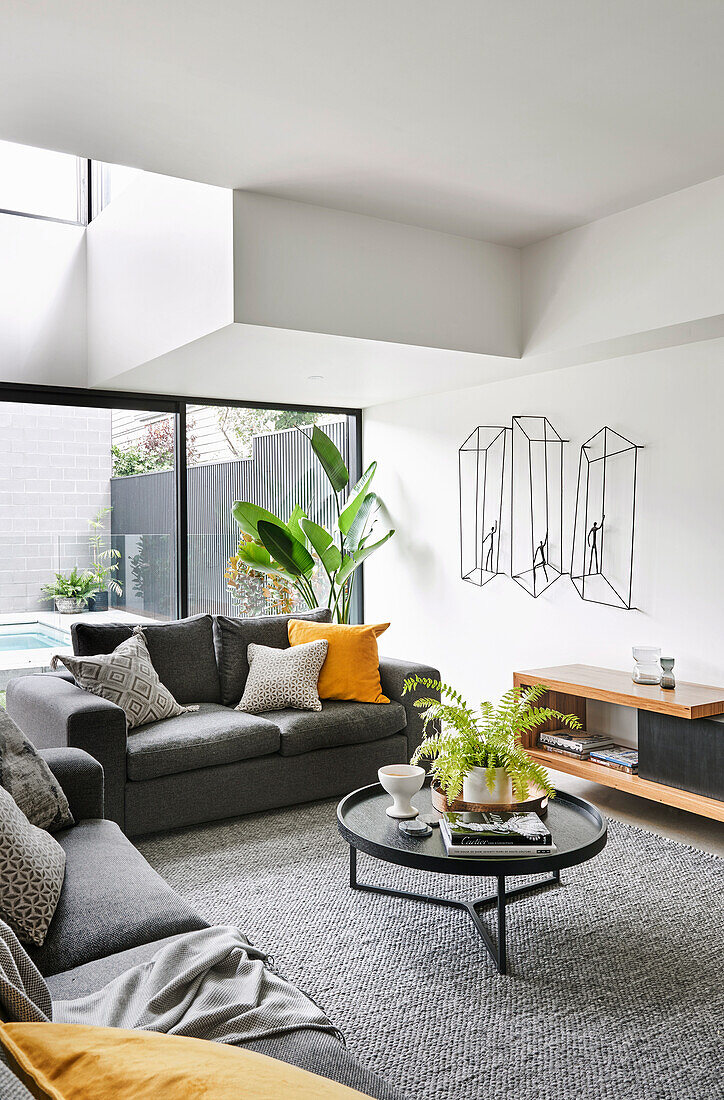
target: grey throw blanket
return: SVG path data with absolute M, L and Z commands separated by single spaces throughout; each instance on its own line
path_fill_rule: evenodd
M 55 1022 L 147 1030 L 233 1044 L 276 1036 L 298 1029 L 314 1029 L 342 1036 L 316 1004 L 275 972 L 268 956 L 251 945 L 236 927 L 226 926 L 203 929 L 183 935 L 160 949 L 149 961 L 135 966 L 94 993 L 76 1000 L 51 1002 L 47 985 L 8 926 L 0 922 L 0 1005 L 8 1019 L 33 1022 Z
M 8 925 L 0 920 L 0 1017 L 19 1022 L 48 1022 L 52 1016 L 52 1005 L 49 990 L 42 976 Z
M 146 1030 L 206 1039 L 230 1044 L 276 1036 L 295 1029 L 316 1029 L 340 1035 L 319 1007 L 271 968 L 269 957 L 251 945 L 239 930 L 229 925 L 193 931 L 165 945 L 150 961 L 137 965 L 96 992 L 76 1000 L 55 1002 L 53 1016 L 56 1021 Z

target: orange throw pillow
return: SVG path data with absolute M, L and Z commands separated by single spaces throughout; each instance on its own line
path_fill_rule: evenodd
M 366 1094 L 261 1054 L 233 1046 L 200 1039 L 144 1031 L 53 1023 L 15 1023 L 0 1025 L 0 1041 L 10 1057 L 9 1061 L 33 1096 L 46 1100 L 160 1100 L 231 1100 L 280 1100 L 289 1096 L 301 1100 L 365 1100 Z
M 288 635 L 291 646 L 299 645 L 310 641 L 323 639 L 328 641 L 327 656 L 320 672 L 318 691 L 320 699 L 334 699 L 374 703 L 389 703 L 390 701 L 382 692 L 380 680 L 377 638 L 389 627 L 389 623 L 373 625 L 348 625 L 321 623 L 293 619 L 288 622 Z

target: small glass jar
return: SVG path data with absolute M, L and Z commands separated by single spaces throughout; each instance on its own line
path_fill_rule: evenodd
M 660 648 L 648 646 L 633 646 L 632 651 L 635 663 L 632 675 L 633 682 L 637 684 L 650 685 L 659 685 L 661 680 L 661 669 L 659 661 L 661 652 Z
M 661 688 L 671 690 L 675 689 L 675 677 L 673 671 L 675 660 L 674 658 L 667 658 L 661 657 L 660 661 L 662 672 L 660 683 Z

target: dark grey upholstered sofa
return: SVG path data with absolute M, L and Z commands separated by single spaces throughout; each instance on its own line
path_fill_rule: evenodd
M 114 704 L 78 688 L 68 672 L 49 673 L 15 679 L 7 686 L 7 712 L 38 748 L 68 746 L 87 750 L 104 768 L 106 815 L 131 836 L 340 795 L 376 779 L 379 766 L 408 760 L 421 738 L 421 718 L 409 699 L 402 696 L 405 679 L 414 674 L 439 678 L 438 671 L 428 666 L 383 657 L 380 662 L 381 684 L 390 704 L 325 701 L 321 712 L 282 710 L 258 716 L 233 710 L 241 697 L 248 673 L 247 647 L 250 642 L 281 648 L 288 647 L 287 616 L 248 619 L 206 615 L 144 628 L 151 658 L 162 682 L 181 704 L 200 704 L 200 711 L 149 724 L 127 733 L 125 713 Z M 131 625 L 83 622 L 72 627 L 74 653 L 81 656 L 109 652 L 130 634 Z M 292 616 L 329 622 L 328 609 Z
M 79 749 L 53 749 L 41 752 L 66 793 L 76 825 L 54 834 L 66 852 L 66 873 L 60 899 L 43 947 L 29 949 L 55 1000 L 72 999 L 93 992 L 129 968 L 152 957 L 168 939 L 207 926 L 207 922 L 155 872 L 113 821 L 103 820 L 103 770 L 97 761 Z M 250 1042 L 248 1048 L 338 1081 L 380 1100 L 402 1100 L 397 1092 L 357 1062 L 337 1038 L 321 1032 L 294 1030 L 280 1037 Z M 0 1056 L 0 1097 L 28 1096 Z M 258 945 L 268 950 L 272 945 Z

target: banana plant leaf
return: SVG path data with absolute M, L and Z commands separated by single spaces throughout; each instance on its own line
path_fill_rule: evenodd
M 284 528 L 285 526 L 279 518 L 269 511 L 250 502 L 242 501 L 235 501 L 232 510 L 232 515 L 244 533 L 259 541 L 258 522 L 264 520 L 274 523 Z
M 326 570 L 330 573 L 334 573 L 342 564 L 342 556 L 338 546 L 334 542 L 332 535 L 323 528 L 307 518 L 302 518 L 300 523 L 313 548 L 316 552 Z
M 377 511 L 381 504 L 379 497 L 374 493 L 368 493 L 362 501 L 352 524 L 349 529 L 346 539 L 347 548 L 353 552 L 361 548 L 367 524 L 372 515 Z
M 364 500 L 367 491 L 376 471 L 377 463 L 373 461 L 351 491 L 345 507 L 340 514 L 338 524 L 340 530 L 343 535 L 347 535 Z
M 258 536 L 260 541 L 278 563 L 293 576 L 310 576 L 314 569 L 314 561 L 306 547 L 291 536 L 287 528 L 278 523 L 265 520 L 258 520 Z
M 341 454 L 331 438 L 316 425 L 312 429 L 311 442 L 312 449 L 319 460 L 335 492 L 341 492 L 347 485 L 349 481 L 349 474 Z
M 296 505 L 289 518 L 286 525 L 292 536 L 307 547 L 307 537 L 301 525 L 301 521 L 307 518 L 305 512 L 300 505 Z
M 289 580 L 288 572 L 281 569 L 272 559 L 265 547 L 255 543 L 248 543 L 238 548 L 236 556 L 248 566 L 255 571 Z
M 378 541 L 359 550 L 355 551 L 353 555 L 345 557 L 341 567 L 338 571 L 335 578 L 336 583 L 340 586 L 345 583 L 365 559 L 387 542 L 395 534 L 394 529 L 389 531 Z

